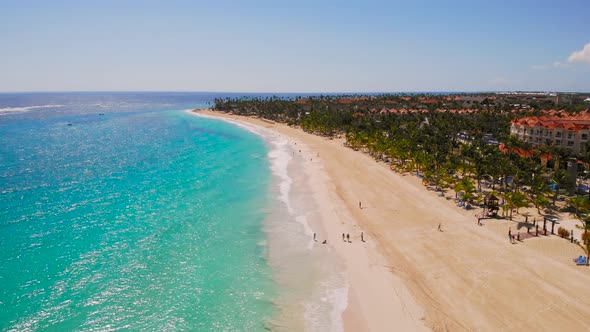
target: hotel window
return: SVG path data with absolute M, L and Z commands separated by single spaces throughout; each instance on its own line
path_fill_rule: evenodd
M 567 137 L 568 139 L 572 139 L 573 137 L 573 133 L 568 133 Z
M 560 146 L 561 144 L 561 140 L 556 140 L 555 143 L 556 146 Z
M 574 141 L 567 141 L 567 146 L 573 146 L 574 145 Z
M 555 137 L 561 137 L 561 132 L 557 131 L 559 132 L 556 132 Z
M 588 140 L 588 134 L 581 134 L 581 140 Z

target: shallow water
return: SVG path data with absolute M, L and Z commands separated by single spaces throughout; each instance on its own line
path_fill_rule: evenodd
M 326 246 L 321 244 L 323 234 L 319 230 L 319 206 L 314 200 L 310 182 L 312 180 L 305 167 L 306 160 L 299 151 L 302 145 L 296 146 L 284 136 L 251 125 L 237 124 L 262 136 L 266 140 L 269 151 L 268 156 L 271 171 L 274 176 L 270 189 L 271 203 L 269 207 L 269 215 L 265 223 L 265 229 L 268 235 L 269 264 L 273 271 L 274 279 L 277 286 L 277 296 L 274 302 L 278 312 L 270 324 L 273 330 L 282 331 L 304 330 L 309 331 L 343 331 L 341 316 L 347 305 L 348 299 L 348 286 L 344 276 L 343 266 L 338 257 Z M 313 241 L 313 233 L 318 233 L 318 242 Z

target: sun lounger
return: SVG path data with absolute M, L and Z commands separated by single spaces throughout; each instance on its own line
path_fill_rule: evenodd
M 578 258 L 573 261 L 575 261 L 577 265 L 587 265 L 588 263 L 588 257 L 584 256 L 579 256 Z

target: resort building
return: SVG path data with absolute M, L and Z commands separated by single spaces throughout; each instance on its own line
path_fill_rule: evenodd
M 590 113 L 587 111 L 572 115 L 566 115 L 558 114 L 535 117 L 518 118 L 511 121 L 511 134 L 523 141 L 530 143 L 535 146 L 546 145 L 552 145 L 559 148 L 566 148 L 578 153 L 585 150 L 590 136 Z

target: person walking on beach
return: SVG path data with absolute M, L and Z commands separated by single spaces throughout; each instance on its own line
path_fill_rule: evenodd
M 345 241 L 345 235 L 346 234 L 342 233 L 342 239 L 344 243 Z
M 346 239 L 347 237 L 347 242 L 350 242 L 348 243 L 352 242 L 350 240 L 350 236 L 347 232 Z
M 438 231 L 442 231 L 441 223 L 439 223 L 438 226 Z
M 317 242 L 316 233 L 314 233 L 313 235 L 313 239 L 316 243 Z
M 361 232 L 361 241 L 364 242 L 365 242 L 364 239 L 364 234 L 365 233 Z
M 360 200 L 359 203 L 359 209 L 362 209 L 362 205 Z
M 508 234 L 510 242 L 513 243 L 513 239 L 511 231 L 511 228 L 509 228 L 509 230 Z

